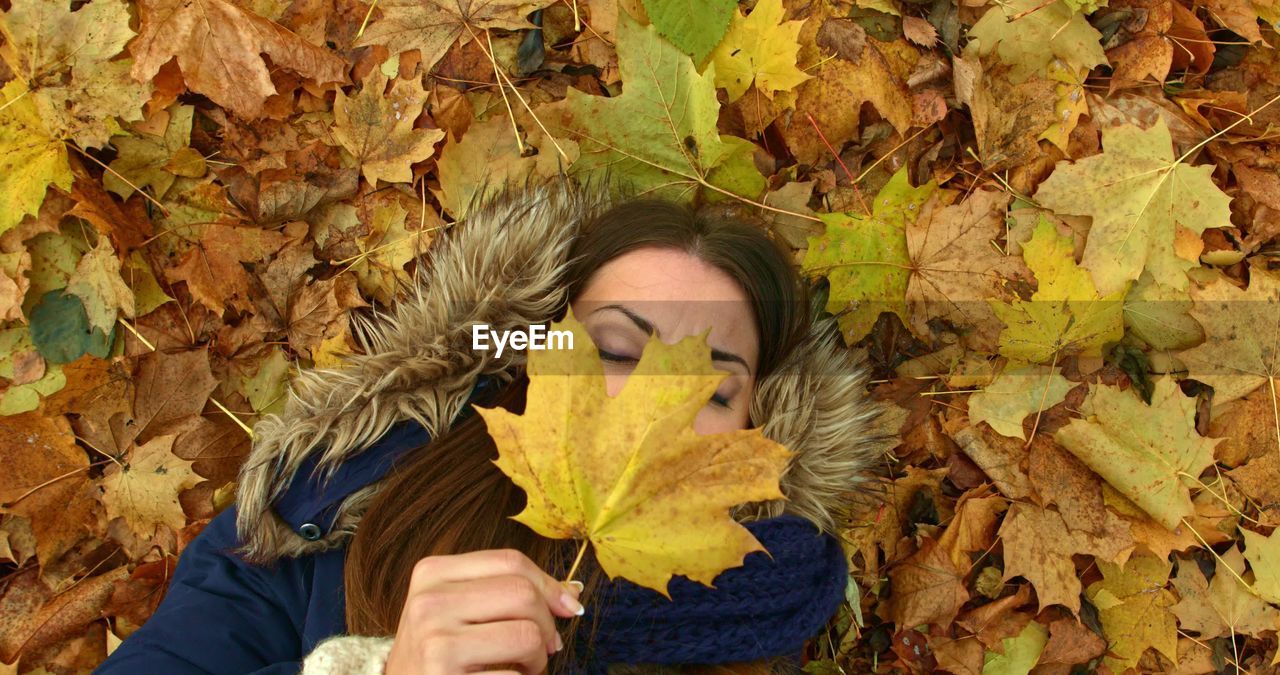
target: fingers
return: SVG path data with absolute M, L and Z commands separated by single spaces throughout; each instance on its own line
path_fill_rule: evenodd
M 525 620 L 512 620 L 465 626 L 459 636 L 452 660 L 463 673 L 485 666 L 497 666 L 504 669 L 515 666 L 522 675 L 538 675 L 546 669 L 548 656 L 544 650 L 540 629 L 535 623 Z
M 478 624 L 511 620 L 526 620 L 535 623 L 541 633 L 545 650 L 551 654 L 558 650 L 559 637 L 555 622 L 541 590 L 525 577 L 517 575 L 503 575 L 445 584 L 417 596 L 413 601 L 425 605 L 417 609 L 421 614 L 422 621 L 439 626 L 454 626 L 462 624 Z
M 444 556 L 433 556 L 422 559 L 416 564 L 411 576 L 408 592 L 409 596 L 431 587 L 445 583 L 466 581 L 488 577 L 511 575 L 524 577 L 539 591 L 545 603 L 556 616 L 565 617 L 583 614 L 582 605 L 575 599 L 576 593 L 546 573 L 522 553 L 513 549 L 496 549 Z

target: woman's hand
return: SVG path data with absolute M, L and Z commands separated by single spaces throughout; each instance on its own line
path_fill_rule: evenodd
M 452 555 L 429 556 L 415 563 L 396 635 L 384 671 L 385 675 L 450 675 L 483 670 L 485 666 L 517 667 L 520 674 L 535 675 L 545 670 L 548 656 L 563 647 L 554 618 L 580 615 L 583 610 L 577 599 L 581 585 L 564 585 L 547 574 L 521 552 L 509 548 Z

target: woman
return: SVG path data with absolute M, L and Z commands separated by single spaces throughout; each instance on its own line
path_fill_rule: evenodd
M 792 668 L 805 640 L 819 632 L 844 598 L 848 564 L 835 537 L 862 475 L 893 442 L 878 424 L 882 410 L 867 398 L 864 356 L 844 348 L 831 320 L 814 318 L 789 257 L 758 228 L 734 219 L 698 219 L 685 208 L 649 200 L 610 205 L 602 192 L 557 181 L 507 190 L 476 209 L 432 249 L 420 276 L 388 315 L 360 322 L 355 331 L 363 348 L 344 367 L 300 373 L 285 412 L 257 423 L 253 451 L 241 471 L 236 504 L 214 519 L 184 552 L 157 613 L 104 663 L 99 673 L 297 673 L 368 673 L 541 672 L 623 671 L 622 664 L 755 664 L 765 671 Z M 577 543 L 544 539 L 508 517 L 522 509 L 524 494 L 490 462 L 497 454 L 470 402 L 523 408 L 523 352 L 474 349 L 474 326 L 486 323 L 491 331 L 521 330 L 562 316 L 569 303 L 600 349 L 610 394 L 617 393 L 651 331 L 668 343 L 707 331 L 716 366 L 731 373 L 695 420 L 695 431 L 706 434 L 756 425 L 797 454 L 781 480 L 786 501 L 744 505 L 732 513 L 768 548 L 716 577 L 715 590 L 676 576 L 669 587 L 674 601 L 620 579 L 610 581 L 587 559 L 575 585 L 560 584 Z

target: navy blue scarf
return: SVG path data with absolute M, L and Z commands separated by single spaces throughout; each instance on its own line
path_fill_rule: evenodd
M 620 578 L 606 582 L 593 598 L 583 598 L 587 610 L 574 648 L 580 660 L 576 671 L 589 675 L 604 673 L 604 664 L 711 664 L 749 661 L 778 656 L 791 656 L 798 659 L 806 641 L 819 633 L 844 600 L 848 576 L 847 562 L 840 543 L 803 518 L 786 515 L 744 524 L 772 555 L 754 551 L 746 557 L 743 566 L 726 570 L 714 579 L 714 590 L 680 575 L 672 578 L 668 590 L 673 599 Z M 599 626 L 593 646 L 586 644 L 586 635 L 599 612 Z

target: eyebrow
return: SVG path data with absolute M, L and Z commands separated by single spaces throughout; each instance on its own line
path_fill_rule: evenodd
M 592 314 L 607 310 L 614 310 L 623 314 L 644 332 L 661 336 L 654 325 L 650 321 L 624 306 L 619 304 L 609 304 L 594 310 Z M 734 353 L 712 348 L 711 353 L 713 361 L 721 361 L 736 362 L 740 364 L 751 374 L 751 367 L 742 357 Z

